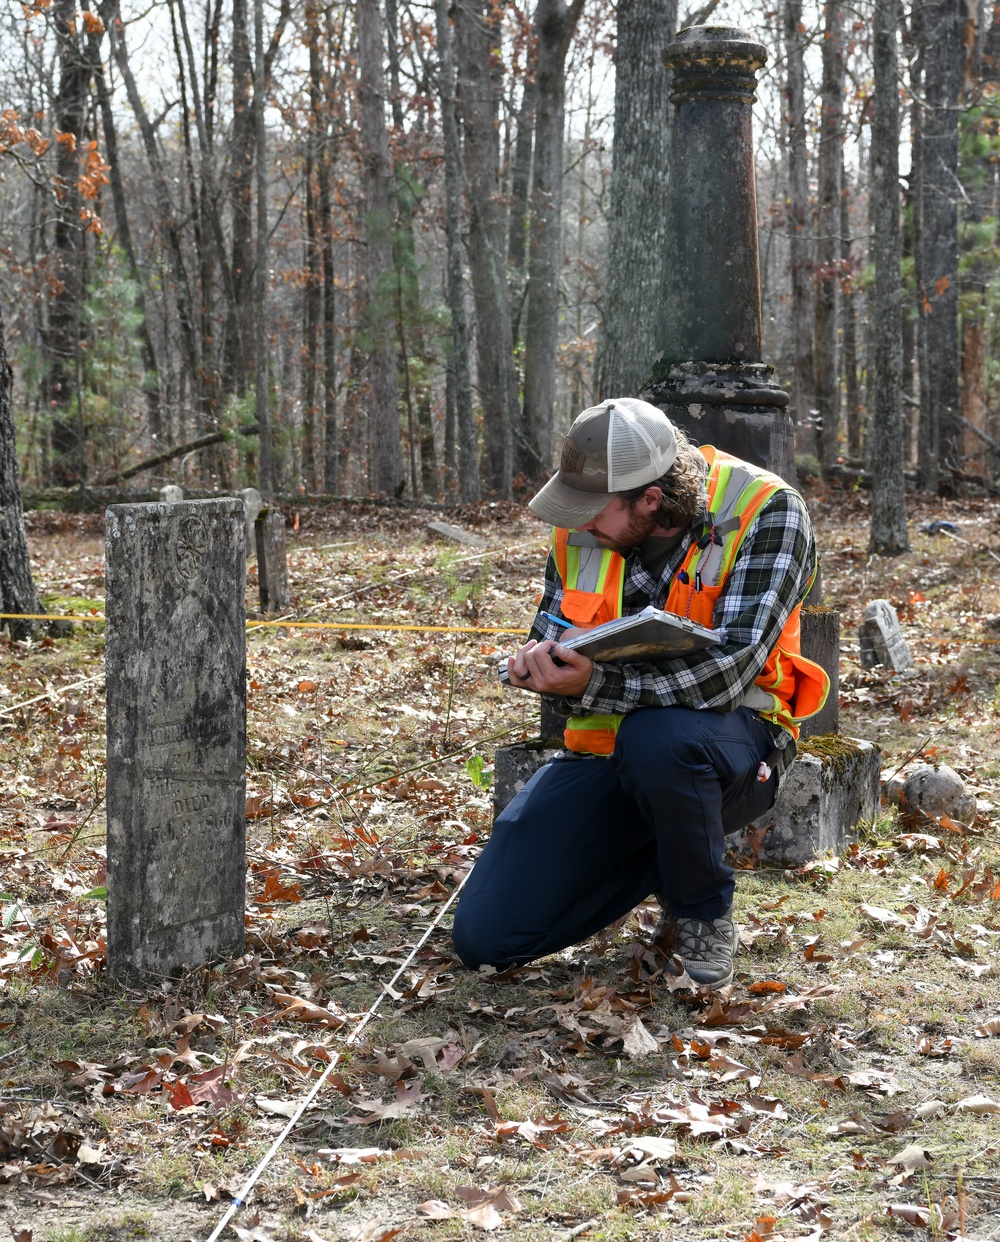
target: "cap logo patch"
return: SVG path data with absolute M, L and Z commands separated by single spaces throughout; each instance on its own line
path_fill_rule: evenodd
M 585 452 L 570 438 L 566 437 L 563 444 L 561 457 L 560 470 L 565 473 L 576 474 L 582 473 L 586 458 Z

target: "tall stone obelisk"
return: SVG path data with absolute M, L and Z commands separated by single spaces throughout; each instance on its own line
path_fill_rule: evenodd
M 709 444 L 769 470 L 795 484 L 794 439 L 786 392 L 775 382 L 773 368 L 763 361 L 752 107 L 759 71 L 766 62 L 766 49 L 743 29 L 719 25 L 687 28 L 664 51 L 664 63 L 673 73 L 671 99 L 675 108 L 667 192 L 667 272 L 659 314 L 658 355 L 643 396 L 659 407 L 698 444 Z M 803 725 L 802 737 L 838 730 L 839 618 L 836 612 L 813 605 L 802 612 L 802 652 L 821 663 L 831 677 L 831 691 L 823 711 Z M 809 604 L 820 605 L 819 590 L 813 589 Z
M 766 49 L 746 32 L 731 26 L 703 26 L 684 29 L 664 51 L 664 61 L 673 74 L 671 97 L 675 107 L 668 184 L 667 274 L 658 316 L 658 355 L 642 396 L 664 410 L 698 444 L 712 444 L 795 482 L 794 451 L 787 393 L 774 382 L 773 368 L 763 362 L 752 109 L 758 72 L 766 62 Z

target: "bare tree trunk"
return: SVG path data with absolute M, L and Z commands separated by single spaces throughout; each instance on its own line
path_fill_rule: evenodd
M 323 287 L 322 310 L 322 338 L 324 485 L 326 492 L 339 495 L 339 433 L 336 410 L 336 341 L 335 318 L 335 278 L 333 258 L 332 219 L 330 180 L 331 174 L 330 136 L 328 122 L 324 117 L 324 135 L 320 158 L 319 177 L 319 229 L 322 248 L 322 273 Z M 328 106 L 329 94 L 327 90 L 325 100 Z
M 232 70 L 233 114 L 230 145 L 228 195 L 232 219 L 229 267 L 233 291 L 231 307 L 225 327 L 223 361 L 222 388 L 225 393 L 245 394 L 254 375 L 255 360 L 251 342 L 255 341 L 254 313 L 255 295 L 253 224 L 255 125 L 256 108 L 253 101 L 255 69 L 250 50 L 246 0 L 233 0 L 231 64 Z M 280 8 L 263 61 L 264 91 L 269 88 L 272 66 L 290 11 L 290 0 L 281 0 Z
M 146 399 L 150 433 L 153 439 L 162 440 L 166 429 L 163 421 L 157 359 L 147 319 L 145 284 L 139 269 L 131 229 L 121 169 L 116 125 L 100 51 L 101 36 L 95 32 L 88 35 L 90 67 L 101 113 L 104 144 L 116 224 L 116 241 L 125 255 L 130 275 L 136 287 L 136 306 L 142 316 L 139 330 L 146 373 Z
M 957 0 L 926 0 L 921 34 L 924 74 L 924 108 L 921 120 L 920 178 L 918 187 L 920 260 L 918 298 L 922 316 L 927 387 L 922 392 L 918 471 L 920 487 L 952 495 L 957 489 L 955 471 L 959 469 L 960 431 L 955 415 L 959 412 L 958 253 L 958 110 L 965 65 L 963 8 Z
M 511 316 L 511 337 L 515 349 L 518 343 L 525 290 L 525 268 L 528 213 L 528 199 L 531 175 L 536 100 L 537 92 L 533 64 L 528 64 L 517 114 L 517 123 L 510 192 L 510 205 L 508 223 L 508 298 Z
M 537 101 L 531 222 L 529 249 L 529 278 L 524 377 L 524 443 L 516 446 L 517 464 L 535 474 L 551 467 L 555 392 L 555 369 L 559 330 L 561 247 L 561 219 L 566 55 L 583 6 L 583 0 L 574 0 L 568 5 L 561 0 L 538 0 L 534 23 L 538 42 Z
M 333 253 L 331 183 L 333 154 L 332 149 L 331 123 L 334 112 L 333 89 L 329 74 L 324 68 L 323 81 L 323 140 L 320 152 L 319 215 L 322 248 L 323 294 L 323 327 L 322 331 L 324 396 L 323 406 L 324 446 L 324 485 L 327 492 L 336 495 L 340 492 L 340 449 L 336 405 L 336 358 L 335 279 Z M 326 22 L 327 56 L 333 56 L 333 16 L 328 10 Z
M 319 40 L 320 36 L 319 14 L 313 0 L 307 0 L 305 14 L 309 69 L 307 132 L 305 140 L 305 286 L 303 302 L 302 401 L 302 473 L 307 490 L 316 486 L 322 445 L 318 395 L 323 385 L 319 355 L 319 338 L 322 314 L 322 243 L 319 226 L 317 197 L 318 151 L 321 141 L 322 81 Z
M 229 171 L 229 198 L 232 221 L 230 249 L 234 299 L 232 313 L 225 326 L 223 389 L 241 395 L 246 393 L 253 376 L 253 360 L 245 357 L 244 343 L 253 339 L 253 203 L 252 191 L 254 139 L 253 71 L 247 22 L 246 0 L 233 0 L 231 56 L 233 107 Z
M 903 352 L 902 390 L 904 395 L 903 412 L 903 456 L 904 468 L 911 468 L 915 460 L 916 423 L 919 401 L 920 381 L 917 362 L 917 323 L 916 310 L 913 302 L 904 296 L 902 322 Z M 903 260 L 912 262 L 914 257 L 914 214 L 911 209 L 913 200 L 912 189 L 915 161 L 911 156 L 911 185 L 904 188 L 903 206 L 904 212 L 902 239 Z M 911 149 L 916 155 L 916 144 L 911 141 Z
M 160 155 L 152 122 L 146 110 L 132 72 L 118 0 L 105 0 L 101 7 L 101 15 L 109 29 L 113 54 L 126 89 L 126 93 L 141 134 L 145 153 L 151 170 L 161 213 L 162 226 L 166 235 L 168 260 L 172 279 L 185 373 L 194 395 L 194 402 L 200 409 L 202 400 L 200 344 L 193 317 L 190 281 L 184 256 L 186 247 L 170 189 L 170 183 Z
M 80 403 L 79 385 L 81 324 L 81 305 L 86 291 L 86 250 L 78 182 L 80 168 L 78 150 L 83 146 L 89 69 L 77 29 L 77 12 L 72 0 L 58 0 L 52 15 L 59 65 L 59 88 L 54 104 L 56 130 L 69 137 L 56 144 L 56 209 L 53 239 L 52 276 L 46 345 L 50 366 L 47 388 L 52 417 L 53 481 L 65 486 L 86 482 L 85 430 Z
M 187 194 L 196 281 L 195 305 L 197 310 L 200 391 L 201 395 L 199 431 L 210 432 L 218 427 L 219 383 L 215 343 L 215 268 L 206 213 L 207 199 L 205 182 L 197 175 L 191 129 L 192 110 L 189 102 L 188 78 L 177 19 L 181 4 L 171 3 L 169 9 L 180 99 L 180 124 L 184 157 L 183 185 Z M 205 457 L 206 470 L 213 485 L 225 487 L 226 461 L 224 454 L 218 445 Z M 196 80 L 191 89 L 197 97 Z
M 608 226 L 608 267 L 597 366 L 598 398 L 635 395 L 648 379 L 656 351 L 656 307 L 664 286 L 664 270 L 666 215 L 663 183 L 668 173 L 670 111 L 669 106 L 669 75 L 662 63 L 662 49 L 673 39 L 677 17 L 677 0 L 618 0 L 613 155 Z
M 805 95 L 804 51 L 807 36 L 802 25 L 802 0 L 786 0 L 783 17 L 786 65 L 789 187 L 788 229 L 791 285 L 791 320 L 793 339 L 792 416 L 797 425 L 810 424 L 815 401 L 812 326 L 814 317 L 813 300 L 813 267 Z M 799 447 L 804 450 L 807 446 L 801 436 Z
M 814 351 L 816 408 L 818 412 L 817 454 L 824 465 L 836 462 L 839 447 L 840 393 L 838 362 L 838 293 L 839 247 L 845 57 L 842 0 L 828 0 L 822 53 L 823 71 L 818 166 L 817 260 Z
M 843 151 L 842 147 L 840 233 L 841 237 L 840 256 L 843 275 L 841 310 L 842 335 L 842 368 L 844 376 L 844 394 L 846 409 L 847 451 L 849 457 L 854 460 L 861 458 L 862 448 L 863 408 L 858 384 L 856 289 L 852 268 L 852 239 L 850 214 L 851 192 L 843 167 Z
M 479 500 L 480 492 L 476 427 L 473 419 L 468 334 L 462 266 L 461 217 L 462 195 L 462 172 L 455 98 L 456 79 L 448 17 L 448 0 L 435 0 L 436 28 L 439 60 L 445 173 L 448 301 L 451 317 L 451 350 L 446 381 L 446 432 L 445 456 L 448 473 L 457 477 L 458 490 L 463 501 Z
M 987 433 L 988 399 L 987 374 L 988 348 L 987 341 L 988 297 L 993 274 L 981 243 L 981 231 L 984 223 L 996 214 L 996 184 L 995 161 L 988 136 L 996 123 L 989 108 L 981 114 L 970 109 L 964 123 L 973 141 L 967 158 L 968 170 L 965 176 L 964 221 L 961 242 L 962 261 L 961 266 L 961 414 L 963 418 L 960 445 L 962 467 L 965 474 L 991 480 L 995 461 L 987 457 L 984 442 L 976 432 Z M 973 68 L 974 104 L 987 83 L 994 87 L 996 79 L 991 46 L 986 54 L 983 14 L 979 11 L 978 36 L 974 45 Z M 1000 31 L 991 31 L 991 45 Z
M 383 28 L 379 0 L 357 0 L 358 73 L 357 98 L 361 148 L 366 250 L 363 284 L 369 345 L 367 367 L 370 436 L 369 485 L 375 493 L 399 495 L 405 485 L 400 440 L 395 343 L 393 339 L 392 291 L 395 280 L 392 251 L 393 177 L 385 115 L 386 88 L 383 67 Z
M 871 220 L 875 278 L 874 327 L 873 495 L 869 550 L 893 556 L 908 549 L 903 473 L 901 404 L 902 386 L 902 344 L 901 321 L 902 297 L 898 154 L 900 132 L 896 43 L 898 0 L 874 0 L 873 52 L 875 83 L 875 111 L 872 134 Z
M 271 499 L 275 486 L 269 406 L 268 269 L 268 225 L 265 105 L 266 78 L 263 29 L 263 0 L 254 0 L 255 63 L 254 68 L 254 126 L 256 134 L 256 263 L 254 299 L 255 411 L 259 432 L 259 489 L 265 499 Z
M 505 224 L 500 202 L 498 109 L 501 89 L 496 52 L 500 35 L 489 4 L 479 0 L 461 0 L 455 7 L 455 56 L 457 68 L 457 98 L 464 139 L 464 166 L 469 212 L 468 249 L 476 311 L 477 387 L 483 413 L 487 484 L 495 494 L 510 497 L 513 471 L 513 430 L 520 417 L 512 342 L 508 328 L 511 320 L 505 264 Z
M 3 319 L 0 311 L 0 613 L 38 614 L 43 611 L 33 580 L 24 525 L 12 407 L 12 373 L 7 357 Z M 6 625 L 12 637 L 20 639 L 31 633 L 38 623 L 31 621 L 0 620 L 0 628 Z

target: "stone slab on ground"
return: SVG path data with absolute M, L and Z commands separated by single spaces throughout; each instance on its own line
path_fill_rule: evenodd
M 773 808 L 746 829 L 727 838 L 727 844 L 741 853 L 750 853 L 763 864 L 795 868 L 825 855 L 840 854 L 857 839 L 857 826 L 874 820 L 880 804 L 881 751 L 874 744 L 832 733 L 800 743 L 799 752 L 785 776 Z
M 261 613 L 281 611 L 288 607 L 290 597 L 288 581 L 284 518 L 277 508 L 269 507 L 261 510 L 256 519 L 255 528 L 260 606 Z
M 185 967 L 241 953 L 244 944 L 246 703 L 245 696 L 245 547 L 242 503 L 232 498 L 184 503 L 114 505 L 107 510 L 106 650 L 107 718 L 108 955 L 110 972 L 116 976 L 173 975 Z
M 426 528 L 428 532 L 437 537 L 479 549 L 484 549 L 488 547 L 488 541 L 480 536 L 471 533 L 453 525 L 439 521 L 433 521 L 428 523 Z

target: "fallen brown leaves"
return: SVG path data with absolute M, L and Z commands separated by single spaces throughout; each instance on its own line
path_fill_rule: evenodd
M 137 1178 L 156 1152 L 187 1164 L 176 1191 L 216 1205 L 234 1197 L 255 1155 L 280 1132 L 372 1001 L 385 994 L 384 1019 L 340 1062 L 280 1155 L 261 1203 L 284 1223 L 243 1213 L 236 1235 L 262 1242 L 294 1230 L 310 1242 L 379 1242 L 411 1229 L 515 1233 L 529 1223 L 571 1233 L 600 1210 L 668 1219 L 674 1236 L 852 1237 L 909 1227 L 942 1236 L 961 1227 L 950 1179 L 960 1162 L 992 1162 L 994 1039 L 1000 1032 L 1000 1000 L 994 986 L 1000 863 L 986 819 L 967 825 L 925 816 L 878 825 L 840 859 L 820 859 L 786 876 L 741 876 L 742 949 L 735 984 L 713 995 L 696 988 L 648 941 L 656 920 L 649 911 L 602 941 L 498 978 L 458 972 L 442 930 L 387 995 L 385 986 L 489 835 L 489 800 L 465 772 L 471 743 L 511 725 L 523 704 L 500 699 L 485 673 L 499 651 L 492 638 L 461 639 L 454 654 L 432 639 L 260 633 L 250 641 L 247 946 L 240 960 L 126 998 L 125 1012 L 111 1009 L 104 986 L 104 864 L 100 842 L 100 707 L 47 700 L 25 709 L 0 738 L 0 1028 L 15 1047 L 33 1043 L 30 1006 L 51 995 L 81 1006 L 99 1032 L 73 1026 L 70 1047 L 29 1048 L 25 1073 L 3 1061 L 12 1084 L 47 1103 L 3 1101 L 0 1170 L 21 1190 Z M 973 634 L 993 588 L 985 578 L 968 598 L 913 554 L 901 583 L 864 553 L 857 496 L 832 495 L 823 556 L 829 591 L 844 607 L 844 727 L 907 752 L 934 730 L 940 754 L 990 797 L 993 674 L 969 658 L 970 647 L 920 645 L 953 612 Z M 357 597 L 374 619 L 471 616 L 466 602 L 450 598 L 437 554 L 409 544 L 402 523 L 388 548 L 371 513 L 362 540 L 349 555 L 296 546 L 302 611 L 341 609 Z M 907 608 L 918 671 L 909 679 L 856 671 L 849 643 L 861 567 L 871 588 Z M 523 617 L 525 583 L 539 567 L 535 545 L 476 587 L 474 606 L 503 619 Z M 3 679 L 25 699 L 80 676 L 58 667 L 59 647 L 13 654 Z

